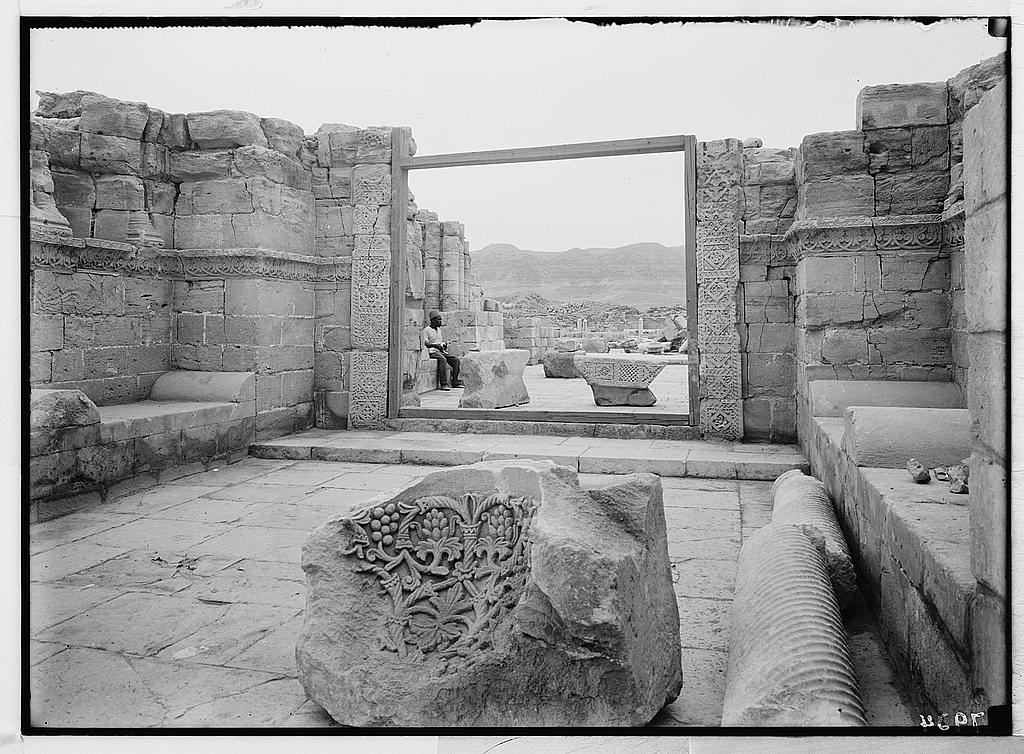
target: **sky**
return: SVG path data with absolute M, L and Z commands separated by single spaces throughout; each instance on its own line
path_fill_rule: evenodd
M 47 91 L 93 90 L 121 99 L 145 101 L 168 112 L 238 109 L 291 120 L 311 134 L 324 122 L 411 126 L 420 154 L 428 154 L 693 133 L 700 139 L 760 137 L 766 146 L 797 146 L 805 134 L 854 128 L 856 94 L 866 84 L 946 80 L 968 65 L 1006 49 L 1004 40 L 988 37 L 984 20 L 945 21 L 927 26 L 912 22 L 874 21 L 818 25 L 761 22 L 632 24 L 607 26 L 553 19 L 432 28 L 341 27 L 331 28 L 34 29 L 31 37 L 30 86 Z M 419 206 L 464 223 L 472 249 L 500 241 L 539 251 L 618 246 L 647 240 L 671 245 L 683 243 L 683 159 L 680 153 L 412 172 L 409 184 Z

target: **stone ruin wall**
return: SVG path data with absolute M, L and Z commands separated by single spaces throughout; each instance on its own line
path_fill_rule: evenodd
M 234 111 L 169 115 L 144 103 L 124 102 L 88 92 L 42 95 L 31 123 L 32 222 L 38 234 L 31 248 L 31 385 L 80 389 L 99 406 L 145 400 L 156 376 L 171 369 L 256 372 L 257 435 L 261 440 L 316 425 L 345 426 L 349 420 L 352 371 L 361 385 L 385 384 L 390 260 L 391 128 L 366 128 L 327 123 L 311 136 L 287 121 Z M 470 309 L 483 301 L 468 271 L 468 247 L 463 242 L 458 304 Z M 355 408 L 374 420 L 383 413 L 380 390 L 363 390 Z M 410 253 L 409 301 L 422 302 L 424 273 Z M 410 204 L 410 237 L 424 240 L 431 222 Z M 422 328 L 423 302 L 412 307 L 414 322 Z M 482 340 L 490 345 L 502 335 L 490 329 Z M 353 295 L 353 272 L 359 282 Z
M 32 384 L 81 388 L 100 405 L 143 399 L 156 375 L 169 369 L 256 371 L 260 438 L 309 426 L 380 426 L 385 409 L 390 261 L 391 129 L 326 124 L 310 137 L 288 122 L 231 111 L 180 115 L 82 92 L 44 96 L 32 125 L 33 220 L 36 228 L 89 240 L 69 266 L 53 248 L 32 247 Z M 794 439 L 808 379 L 934 379 L 968 383 L 963 247 L 963 119 L 1003 72 L 1000 55 L 940 83 L 868 87 L 859 95 L 856 130 L 808 135 L 796 149 L 772 149 L 731 139 L 699 144 L 697 219 L 701 428 L 706 436 L 782 441 Z M 484 308 L 471 274 L 464 228 L 409 203 L 407 218 L 408 260 L 402 370 L 406 391 L 424 388 L 419 334 L 428 309 L 445 311 L 449 338 L 459 351 L 503 346 L 540 349 L 558 334 L 544 322 L 514 322 Z M 127 241 L 162 260 L 156 267 L 115 262 Z
M 868 86 L 858 96 L 856 130 L 807 135 L 797 150 L 796 175 L 798 194 L 796 221 L 786 237 L 796 261 L 795 307 L 798 408 L 806 402 L 806 382 L 817 379 L 953 380 L 966 387 L 968 366 L 964 310 L 962 125 L 965 114 L 1004 74 L 1004 56 L 996 56 L 966 69 L 946 82 Z

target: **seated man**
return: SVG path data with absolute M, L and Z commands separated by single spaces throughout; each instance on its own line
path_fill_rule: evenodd
M 463 387 L 464 383 L 459 379 L 460 361 L 456 356 L 447 353 L 447 343 L 440 338 L 439 328 L 443 325 L 441 315 L 437 310 L 430 310 L 429 315 L 430 324 L 423 329 L 423 341 L 431 358 L 437 360 L 439 390 L 448 391 L 453 387 Z

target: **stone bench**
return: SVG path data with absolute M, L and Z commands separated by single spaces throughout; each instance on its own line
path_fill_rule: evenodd
M 466 353 L 461 362 L 460 377 L 465 386 L 459 402 L 459 408 L 495 409 L 529 403 L 530 397 L 523 378 L 524 371 L 530 358 L 530 352 L 523 349 L 497 349 L 493 350 Z
M 844 449 L 844 418 L 802 416 L 801 439 L 814 473 L 826 486 L 848 538 L 862 590 L 879 622 L 880 634 L 894 660 L 938 707 L 953 709 L 971 694 L 972 679 L 968 676 L 966 660 L 979 651 L 972 637 L 973 606 L 977 596 L 977 584 L 971 571 L 968 496 L 950 492 L 948 483 L 915 484 L 905 468 L 879 468 L 858 466 Z M 886 413 L 894 409 L 878 409 Z
M 934 408 L 965 408 L 964 393 L 958 384 L 949 382 L 916 381 L 822 380 L 808 381 L 808 392 L 812 416 L 842 417 L 848 406 L 880 406 Z
M 971 455 L 968 409 L 851 406 L 846 409 L 844 418 L 843 449 L 856 466 L 880 468 L 905 469 L 909 459 L 915 458 L 928 468 L 958 464 Z
M 577 370 L 592 388 L 595 404 L 601 406 L 651 406 L 658 400 L 648 387 L 664 368 L 665 364 L 652 361 L 648 359 L 635 359 L 612 356 L 586 355 L 576 360 L 575 365 Z
M 111 486 L 132 479 L 131 486 L 144 486 L 165 479 L 172 468 L 185 474 L 244 456 L 255 439 L 255 374 L 250 372 L 226 373 L 176 371 L 163 374 L 154 382 L 147 401 L 98 407 L 79 390 L 33 390 L 31 401 L 30 440 L 30 520 L 43 520 L 94 504 L 115 493 Z
M 439 383 L 437 371 L 438 367 L 438 361 L 430 357 L 428 349 L 422 348 L 417 365 L 416 386 L 415 390 L 417 394 L 429 392 L 437 389 Z

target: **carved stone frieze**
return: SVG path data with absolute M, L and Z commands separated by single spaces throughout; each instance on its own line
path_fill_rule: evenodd
M 727 139 L 698 144 L 696 213 L 697 291 L 697 348 L 700 391 L 700 428 L 703 436 L 737 439 L 742 436 L 741 396 L 742 392 L 736 301 L 735 297 L 739 279 L 740 249 L 740 180 L 742 176 L 742 147 L 736 139 Z M 705 404 L 715 407 L 712 412 Z
M 709 351 L 701 354 L 699 369 L 699 381 L 701 397 L 717 398 L 723 395 L 742 395 L 741 374 L 741 361 L 739 351 L 725 352 L 717 352 Z
M 519 600 L 529 567 L 528 528 L 537 502 L 533 498 L 512 496 L 495 490 L 492 494 L 464 494 L 459 497 L 429 496 L 410 502 L 390 502 L 365 510 L 355 518 L 357 529 L 350 548 L 343 553 L 362 561 L 357 570 L 373 574 L 392 609 L 380 640 L 380 649 L 405 657 L 411 649 L 455 659 L 474 650 L 478 642 L 490 636 L 489 629 Z
M 273 279 L 329 282 L 351 279 L 350 257 L 312 257 L 264 249 L 242 249 L 176 250 L 147 248 L 140 249 L 134 245 L 93 239 L 61 239 L 33 233 L 30 244 L 30 266 L 42 268 L 60 268 L 68 271 L 89 270 L 174 278 L 263 277 Z
M 351 335 L 354 348 L 388 348 L 391 252 L 356 247 L 352 256 Z
M 743 436 L 742 401 L 738 399 L 730 400 L 710 399 L 702 398 L 700 402 L 700 427 L 702 436 L 709 436 L 727 439 L 739 439 Z
M 388 356 L 386 351 L 367 351 L 355 350 L 351 352 L 350 376 L 349 411 L 348 423 L 350 428 L 361 429 L 382 428 L 386 417 L 387 401 L 387 380 Z
M 796 258 L 803 258 L 809 255 L 875 252 L 882 254 L 909 251 L 937 251 L 944 245 L 958 245 L 944 242 L 945 227 L 950 224 L 937 214 L 918 215 L 895 215 L 873 218 L 865 217 L 823 218 L 796 222 L 785 236 L 785 240 L 793 246 Z

